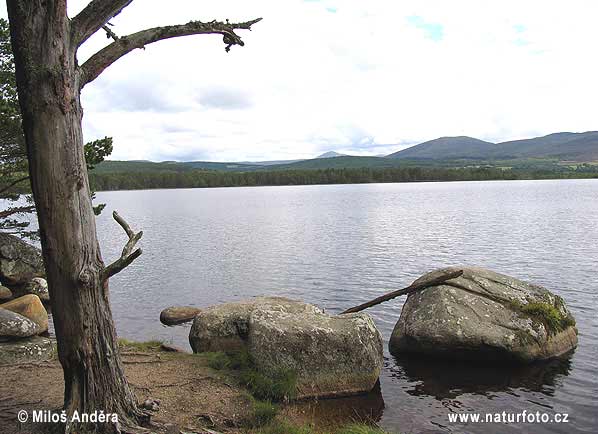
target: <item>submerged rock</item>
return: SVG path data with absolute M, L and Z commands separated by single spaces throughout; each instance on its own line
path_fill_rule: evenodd
M 0 304 L 0 308 L 2 308 L 19 314 L 35 322 L 40 328 L 40 333 L 44 332 L 48 330 L 48 314 L 38 296 L 33 294 L 28 294 L 3 304 Z
M 24 289 L 26 294 L 33 294 L 39 297 L 43 301 L 47 302 L 51 300 L 49 294 L 47 281 L 44 278 L 38 277 L 33 278 L 26 284 Z
M 175 325 L 184 323 L 192 321 L 195 317 L 202 310 L 191 306 L 173 306 L 165 309 L 161 312 L 160 316 L 160 320 L 163 324 L 168 325 Z
M 16 341 L 4 342 L 0 342 L 0 365 L 31 362 L 36 361 L 43 361 L 51 359 L 55 353 L 55 341 L 45 337 L 36 336 L 30 338 Z
M 0 280 L 4 285 L 15 286 L 25 284 L 35 277 L 43 277 L 45 274 L 43 262 L 40 250 L 17 237 L 12 235 L 0 232 Z
M 12 339 L 25 338 L 37 335 L 42 332 L 42 328 L 38 324 L 26 317 L 6 309 L 0 308 L 0 339 Z
M 463 275 L 439 285 L 427 288 L 410 295 L 404 305 L 399 319 L 390 338 L 389 349 L 392 354 L 417 353 L 461 359 L 488 360 L 508 360 L 526 362 L 547 359 L 565 354 L 577 346 L 577 332 L 574 319 L 561 298 L 542 287 L 484 269 L 452 267 L 431 272 L 421 277 L 418 281 L 432 279 L 447 271 L 463 269 Z
M 206 309 L 196 316 L 189 337 L 193 352 L 247 350 L 256 368 L 265 374 L 292 370 L 297 376 L 297 397 L 319 397 L 348 395 L 369 392 L 377 382 L 383 361 L 381 337 L 369 315 L 362 313 L 332 316 L 326 314 L 316 306 L 279 297 L 261 297 L 252 300 L 215 306 Z

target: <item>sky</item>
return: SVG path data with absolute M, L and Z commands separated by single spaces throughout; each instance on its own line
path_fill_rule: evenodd
M 598 99 L 598 58 L 596 54 L 598 3 L 594 0 L 499 0 L 403 0 L 399 1 L 325 0 L 241 0 L 219 1 L 171 0 L 136 0 L 112 21 L 114 33 L 122 36 L 149 27 L 215 19 L 234 22 L 263 17 L 250 31 L 238 31 L 246 45 L 226 52 L 220 35 L 198 35 L 157 42 L 123 57 L 82 90 L 85 141 L 108 136 L 114 137 L 113 160 L 252 161 L 309 158 L 330 150 L 356 155 L 387 154 L 436 137 L 466 135 L 494 142 L 526 138 L 562 131 L 579 132 L 598 129 L 596 106 Z M 100 31 L 81 47 L 78 54 L 80 63 L 111 41 Z M 88 3 L 84 0 L 69 0 L 69 16 L 73 16 Z M 1 15 L 6 17 L 5 3 Z

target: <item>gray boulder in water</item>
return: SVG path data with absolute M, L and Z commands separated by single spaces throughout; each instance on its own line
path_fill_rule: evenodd
M 389 341 L 389 349 L 392 354 L 416 353 L 462 359 L 530 362 L 560 356 L 574 349 L 577 344 L 577 331 L 574 318 L 567 309 L 563 300 L 543 287 L 480 268 L 466 267 L 452 267 L 434 271 L 421 277 L 418 282 L 434 278 L 447 271 L 463 269 L 463 275 L 445 282 L 441 285 L 433 286 L 409 295 Z
M 257 369 L 262 372 L 294 371 L 297 375 L 297 398 L 340 396 L 370 392 L 377 382 L 383 361 L 381 336 L 369 315 L 362 313 L 333 316 L 324 313 L 321 309 L 309 304 L 278 297 L 260 297 L 252 300 L 209 307 L 195 317 L 189 338 L 194 352 L 214 351 L 247 350 Z
M 27 283 L 34 277 L 43 277 L 45 274 L 43 262 L 40 250 L 17 237 L 12 235 L 0 232 L 0 281 L 5 285 L 12 286 L 23 285 Z

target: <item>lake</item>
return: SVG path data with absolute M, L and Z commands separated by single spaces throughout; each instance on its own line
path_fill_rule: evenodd
M 137 230 L 143 229 L 143 255 L 122 273 L 111 279 L 111 300 L 119 336 L 141 340 L 157 338 L 188 348 L 188 326 L 166 327 L 159 323 L 160 310 L 171 305 L 192 305 L 200 307 L 265 294 L 287 296 L 313 303 L 335 313 L 406 285 L 427 271 L 448 265 L 477 265 L 540 284 L 563 297 L 578 321 L 579 345 L 572 357 L 554 362 L 513 369 L 437 361 L 395 360 L 385 347 L 385 364 L 381 379 L 381 394 L 355 405 L 370 412 L 385 429 L 404 432 L 463 432 L 463 426 L 448 423 L 448 412 L 527 412 L 569 413 L 568 424 L 510 424 L 507 429 L 522 432 L 597 432 L 598 348 L 597 302 L 598 286 L 598 180 L 558 180 L 305 186 L 100 192 L 97 200 L 108 204 L 98 221 L 98 232 L 106 263 L 118 257 L 127 237 L 110 216 L 114 208 Z M 382 333 L 385 346 L 402 309 L 403 298 L 368 309 Z M 505 432 L 505 424 L 469 425 L 466 432 Z M 320 405 L 335 406 L 331 400 Z

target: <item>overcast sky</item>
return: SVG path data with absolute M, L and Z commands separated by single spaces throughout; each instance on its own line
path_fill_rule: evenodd
M 111 159 L 239 161 L 308 158 L 328 150 L 361 155 L 386 154 L 419 142 L 443 136 L 467 135 L 495 142 L 565 131 L 597 130 L 598 72 L 598 0 L 495 0 L 420 0 L 416 1 L 290 0 L 254 1 L 136 0 L 112 21 L 116 34 L 123 35 L 154 26 L 227 18 L 237 22 L 263 16 L 252 32 L 240 31 L 246 47 L 235 46 L 226 54 L 221 37 L 200 35 L 159 42 L 123 57 L 83 90 L 85 140 L 111 135 L 116 143 Z M 80 62 L 111 41 L 99 32 L 79 50 Z M 88 1 L 69 0 L 70 16 L 74 16 Z

